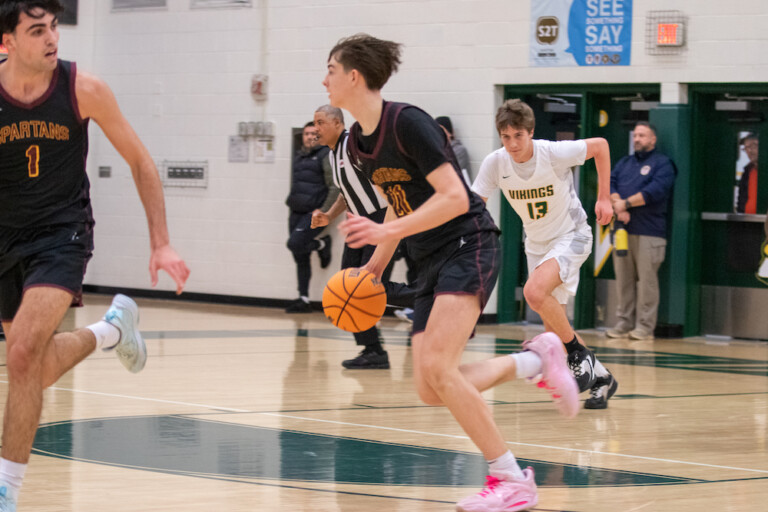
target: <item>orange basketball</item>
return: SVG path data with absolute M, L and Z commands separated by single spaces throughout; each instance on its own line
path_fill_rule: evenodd
M 348 268 L 340 271 L 330 278 L 324 290 L 322 303 L 325 315 L 333 324 L 343 330 L 354 333 L 368 330 L 378 322 L 386 310 L 386 293 L 382 284 L 371 272 L 357 268 Z

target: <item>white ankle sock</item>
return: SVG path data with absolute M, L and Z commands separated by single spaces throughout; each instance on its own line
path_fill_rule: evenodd
M 4 458 L 0 458 L 0 480 L 8 484 L 10 488 L 9 491 L 15 497 L 21 488 L 27 464 L 13 462 Z
M 520 379 L 534 377 L 542 372 L 542 364 L 539 355 L 531 351 L 525 351 L 509 355 L 514 358 L 516 365 L 516 378 Z
M 507 451 L 506 453 L 494 460 L 488 461 L 490 474 L 493 475 L 501 474 L 503 477 L 508 475 L 515 479 L 520 480 L 524 479 L 524 475 L 515 458 L 511 451 Z
M 319 243 L 319 247 L 316 249 L 319 251 L 323 250 L 325 248 L 326 244 L 325 240 L 322 238 L 318 238 L 320 239 L 316 239 Z
M 311 303 L 310 302 L 309 298 L 306 296 L 300 296 L 300 299 L 307 304 Z
M 93 332 L 96 338 L 96 349 L 105 349 L 114 347 L 119 341 L 120 333 L 119 329 L 113 325 L 103 320 L 100 321 L 85 328 Z

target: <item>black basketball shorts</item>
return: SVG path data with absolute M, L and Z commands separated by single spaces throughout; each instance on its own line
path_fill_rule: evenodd
M 73 305 L 80 305 L 82 296 L 82 284 L 87 264 L 93 253 L 93 230 L 91 224 L 77 223 L 35 229 L 15 230 L 3 229 L 0 233 L 0 319 L 4 321 L 12 321 L 19 308 L 24 291 L 32 287 L 43 286 L 59 288 L 69 292 L 73 295 Z
M 449 243 L 425 259 L 420 261 L 418 280 L 419 288 L 414 304 L 413 334 L 424 331 L 436 297 L 441 294 L 465 294 L 477 296 L 480 302 L 481 311 L 485 307 L 497 280 L 501 259 L 501 252 L 498 234 L 493 231 L 480 231 L 460 238 Z

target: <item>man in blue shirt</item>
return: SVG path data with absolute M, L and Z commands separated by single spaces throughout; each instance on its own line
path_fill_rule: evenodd
M 675 168 L 671 159 L 655 150 L 657 140 L 655 128 L 647 122 L 637 122 L 633 135 L 634 154 L 622 158 L 613 168 L 611 176 L 611 200 L 617 220 L 624 223 L 628 236 L 628 253 L 622 257 L 613 252 L 613 262 L 618 290 L 617 325 L 605 333 L 611 338 L 620 338 L 628 335 L 631 340 L 653 340 L 659 300 L 658 270 L 665 257 L 667 225 L 667 207 L 675 177 Z

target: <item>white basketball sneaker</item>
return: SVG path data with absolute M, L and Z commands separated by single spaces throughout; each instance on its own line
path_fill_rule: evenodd
M 114 298 L 110 307 L 104 316 L 103 320 L 117 328 L 121 334 L 118 344 L 104 350 L 109 351 L 114 349 L 120 362 L 132 373 L 137 373 L 144 368 L 147 358 L 146 346 L 138 328 L 139 313 L 137 304 L 131 298 L 118 293 Z
M 13 496 L 13 494 L 9 488 L 8 484 L 5 482 L 0 482 L 0 512 L 16 512 L 16 500 Z

